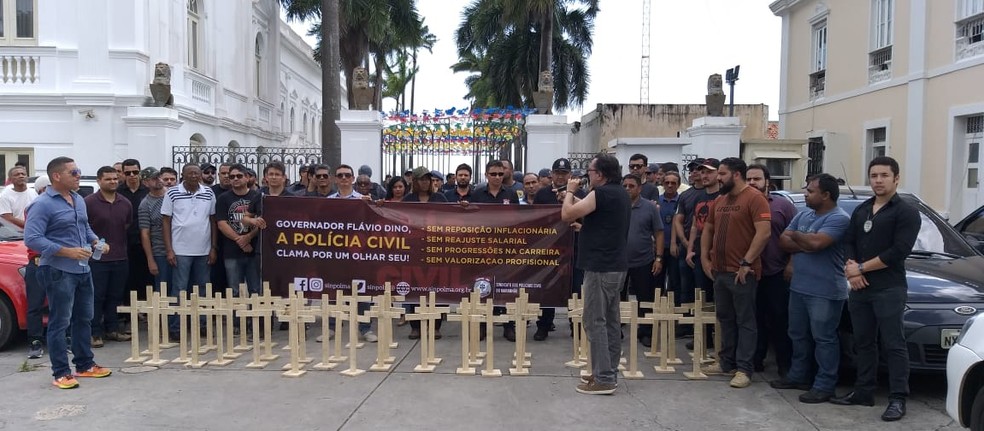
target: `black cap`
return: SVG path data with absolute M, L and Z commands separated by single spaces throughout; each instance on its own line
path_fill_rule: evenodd
M 694 170 L 701 166 L 704 163 L 705 159 L 703 158 L 697 158 L 687 164 L 687 169 L 690 170 Z
M 718 159 L 712 158 L 708 158 L 703 161 L 703 162 L 700 167 L 710 170 L 716 170 L 718 169 L 720 165 L 720 161 Z
M 551 175 L 551 171 L 549 169 L 543 168 L 538 172 L 538 176 L 542 178 L 548 177 Z
M 207 162 L 200 164 L 200 168 L 203 173 L 207 170 L 211 169 L 213 172 L 216 171 L 216 167 L 213 165 Z
M 565 158 L 559 158 L 553 163 L 552 168 L 553 171 L 571 171 L 571 164 L 569 160 Z

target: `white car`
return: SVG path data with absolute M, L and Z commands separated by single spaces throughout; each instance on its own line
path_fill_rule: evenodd
M 970 428 L 974 431 L 984 431 L 984 318 L 979 314 L 966 321 L 955 343 L 949 350 L 946 366 L 947 380 L 947 387 L 946 408 L 949 415 L 961 425 Z

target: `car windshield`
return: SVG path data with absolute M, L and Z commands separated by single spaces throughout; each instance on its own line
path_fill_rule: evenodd
M 23 240 L 24 236 L 22 231 L 13 227 L 1 224 L 0 225 L 0 241 L 10 241 Z
M 940 257 L 948 256 L 953 257 L 967 257 L 977 255 L 976 251 L 968 244 L 966 240 L 949 225 L 933 210 L 912 194 L 900 193 L 899 196 L 919 210 L 921 221 L 921 226 L 913 250 L 913 254 L 944 254 Z M 854 209 L 870 197 L 860 195 L 855 198 L 849 195 L 842 194 L 837 204 L 848 213 L 852 214 Z M 801 199 L 802 194 L 795 194 L 790 196 L 798 210 L 805 209 L 805 201 Z

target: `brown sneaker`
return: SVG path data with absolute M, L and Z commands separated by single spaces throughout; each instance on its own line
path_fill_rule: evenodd
M 111 332 L 105 334 L 104 338 L 108 340 L 121 342 L 130 341 L 132 338 L 132 336 L 121 332 Z
M 614 393 L 616 389 L 616 385 L 612 384 L 603 384 L 592 380 L 590 383 L 581 384 L 576 387 L 576 391 L 581 394 L 598 395 L 610 395 Z
M 721 369 L 720 364 L 715 363 L 711 365 L 700 368 L 702 372 L 709 375 L 723 375 L 734 376 L 737 370 L 731 370 L 725 371 Z
M 745 388 L 749 386 L 751 382 L 749 376 L 745 372 L 737 371 L 734 376 L 730 382 L 730 386 L 734 388 Z
M 588 384 L 594 382 L 594 376 L 592 375 L 587 375 L 585 376 L 581 376 L 580 379 L 580 383 L 584 384 Z
M 100 348 L 104 346 L 104 343 L 102 337 L 92 337 L 91 340 L 91 347 L 94 348 Z

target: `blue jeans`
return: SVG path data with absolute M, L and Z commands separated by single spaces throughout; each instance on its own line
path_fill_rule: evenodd
M 239 297 L 239 292 L 240 284 L 245 281 L 249 294 L 262 294 L 261 288 L 260 269 L 260 255 L 255 253 L 250 256 L 246 256 L 231 258 L 225 258 L 224 263 L 228 285 L 232 288 L 233 296 Z M 214 286 L 216 289 L 220 286 Z
M 35 259 L 30 258 L 25 268 L 25 283 L 28 306 L 27 315 L 27 333 L 30 341 L 43 340 L 43 313 L 45 298 L 45 290 L 42 284 L 38 281 L 37 277 L 38 267 L 35 263 Z
M 812 362 L 811 355 L 815 360 L 818 368 L 812 386 L 813 390 L 829 393 L 834 393 L 838 378 L 838 371 L 840 355 L 840 348 L 837 330 L 845 300 L 832 300 L 790 291 L 789 302 L 789 324 L 788 333 L 792 343 L 792 360 L 787 379 L 799 383 L 809 383 L 811 379 Z
M 209 281 L 209 270 L 207 262 L 209 256 L 176 256 L 177 264 L 172 273 L 173 284 L 169 288 L 168 295 L 175 298 L 179 298 L 193 286 L 198 286 L 199 290 L 199 296 L 204 295 L 206 285 Z M 180 329 L 178 315 L 168 315 L 169 331 L 176 334 Z
M 94 337 L 101 337 L 106 333 L 119 331 L 119 320 L 117 314 L 117 307 L 122 304 L 129 270 L 128 260 L 122 260 L 109 262 L 95 261 L 90 261 L 92 281 L 94 289 L 93 317 L 91 324 L 91 332 Z
M 72 329 L 72 342 L 73 362 L 77 371 L 81 372 L 90 369 L 94 364 L 94 357 L 91 347 L 91 329 L 90 324 L 93 312 L 93 287 L 91 273 L 76 274 L 65 272 L 46 265 L 38 267 L 37 280 L 45 288 L 49 304 L 49 316 L 47 342 L 53 377 L 58 378 L 71 374 L 67 351 L 66 332 L 70 324 Z
M 173 268 L 167 261 L 166 256 L 152 256 L 158 268 L 158 274 L 154 276 L 154 291 L 159 293 L 160 289 L 161 283 L 166 283 L 167 288 L 166 295 L 169 291 L 173 283 Z
M 592 366 L 592 374 L 597 382 L 601 384 L 617 384 L 617 370 L 621 353 L 620 309 L 619 304 L 620 294 L 627 272 L 600 272 L 584 271 L 583 296 L 584 300 L 583 323 L 590 345 L 590 351 Z

